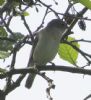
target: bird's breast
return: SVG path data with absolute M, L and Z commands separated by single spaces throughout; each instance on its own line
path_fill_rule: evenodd
M 43 65 L 46 64 L 46 63 L 51 61 L 51 59 L 52 61 L 55 56 L 56 56 L 59 44 L 60 41 L 58 39 L 57 41 L 55 37 L 43 37 L 40 39 L 39 40 L 35 48 L 33 56 L 34 61 L 39 65 Z

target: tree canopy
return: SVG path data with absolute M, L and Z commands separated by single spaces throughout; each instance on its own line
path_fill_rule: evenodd
M 47 96 L 49 100 L 52 100 L 53 98 L 50 93 L 52 88 L 53 90 L 55 87 L 52 78 L 47 77 L 45 73 L 47 71 L 63 71 L 70 72 L 74 73 L 87 75 L 91 75 L 91 70 L 87 69 L 88 65 L 90 69 L 91 61 L 91 55 L 80 48 L 81 46 L 80 42 L 87 43 L 91 43 L 91 40 L 81 39 L 77 39 L 71 35 L 75 34 L 73 30 L 76 24 L 82 31 L 86 31 L 87 26 L 85 21 L 91 21 L 91 19 L 86 16 L 85 18 L 84 15 L 87 11 L 91 9 L 91 1 L 89 0 L 67 0 L 68 4 L 68 5 L 66 8 L 65 12 L 57 11 L 53 7 L 53 5 L 58 6 L 64 1 L 60 0 L 61 1 L 54 0 L 50 0 L 54 3 L 50 4 L 49 2 L 49 4 L 42 0 L 0 0 L 0 60 L 3 60 L 5 63 L 5 60 L 11 58 L 10 65 L 8 65 L 4 68 L 3 66 L 0 66 L 0 79 L 5 79 L 5 83 L 6 83 L 3 87 L 3 89 L 0 89 L 0 98 L 1 100 L 5 100 L 5 98 L 9 93 L 15 89 L 20 86 L 20 84 L 28 72 L 29 73 L 35 73 L 39 75 L 45 79 L 48 83 L 48 86 L 46 90 L 47 92 Z M 42 29 L 44 27 L 45 21 L 48 16 L 50 13 L 53 14 L 54 14 L 55 18 L 59 18 L 63 20 L 67 24 L 68 28 L 66 29 L 65 33 L 60 41 L 58 52 L 59 57 L 64 61 L 66 61 L 72 65 L 73 66 L 60 65 L 56 65 L 54 64 L 42 66 L 38 66 L 38 70 L 37 70 L 34 68 L 30 68 L 28 64 L 30 61 L 30 59 L 29 58 L 27 65 L 26 64 L 25 68 L 19 68 L 17 69 L 15 65 L 16 63 L 17 58 L 17 54 L 25 45 L 29 45 L 31 47 L 34 43 L 35 42 L 34 40 L 36 35 L 35 33 Z M 34 7 L 35 12 L 39 13 L 41 12 L 40 9 L 45 9 L 43 13 L 44 13 L 43 17 L 42 17 L 40 25 L 37 25 L 37 26 L 33 32 L 32 31 L 26 19 L 27 16 L 31 16 L 31 14 L 29 11 L 30 8 L 32 10 Z M 11 24 L 14 18 L 20 18 L 19 20 L 23 22 L 23 24 L 26 29 L 28 33 L 29 34 L 25 34 L 20 32 L 16 32 L 11 28 Z M 79 64 L 78 64 L 80 60 L 78 60 L 79 55 L 84 59 L 86 63 L 80 66 Z M 76 8 L 75 9 L 75 5 L 79 4 L 79 3 L 84 6 L 83 7 L 80 12 L 79 10 L 78 12 Z M 18 78 L 13 83 L 13 76 L 19 74 Z M 84 98 L 84 100 L 91 98 L 91 94 Z M 37 17 L 36 15 L 36 20 L 40 20 Z M 41 71 L 46 71 L 42 73 Z M 34 24 L 36 23 L 35 21 Z M 31 53 L 31 48 L 30 51 Z

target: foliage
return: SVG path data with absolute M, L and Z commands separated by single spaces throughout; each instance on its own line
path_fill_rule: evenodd
M 7 70 L 2 68 L 0 68 L 0 74 L 5 74 L 3 73 L 7 72 Z
M 2 6 L 4 4 L 5 0 L 0 0 L 0 6 Z
M 76 64 L 76 61 L 78 57 L 78 52 L 73 48 L 69 45 L 64 43 L 60 43 L 58 53 L 61 59 L 62 58 L 64 60 L 65 60 L 74 65 Z M 67 41 L 70 41 L 68 42 L 73 41 L 75 40 L 75 39 L 71 37 L 68 37 Z M 76 42 L 71 43 L 75 46 L 79 48 L 79 44 Z
M 74 26 L 78 23 L 78 24 L 80 28 L 81 29 L 85 31 L 86 29 L 85 19 L 86 20 L 91 20 L 86 17 L 83 17 L 85 13 L 86 13 L 88 9 L 91 9 L 91 1 L 89 0 L 67 0 L 68 2 L 68 6 L 65 12 L 63 13 L 61 13 L 61 9 L 58 13 L 52 6 L 54 5 L 49 5 L 44 2 L 42 1 L 44 0 L 0 0 L 0 60 L 5 60 L 11 57 L 11 62 L 8 68 L 10 70 L 7 70 L 3 68 L 0 67 L 0 79 L 6 78 L 8 80 L 4 81 L 6 82 L 5 86 L 3 86 L 7 88 L 0 89 L 0 96 L 4 96 L 4 98 L 12 91 L 18 87 L 27 73 L 35 73 L 43 77 L 48 82 L 48 86 L 46 91 L 47 93 L 47 97 L 49 97 L 49 100 L 53 100 L 52 99 L 50 92 L 51 89 L 54 89 L 55 86 L 54 85 L 52 79 L 48 78 L 45 74 L 46 73 L 40 73 L 40 71 L 49 70 L 54 71 L 58 70 L 70 72 L 74 73 L 78 73 L 91 75 L 91 71 L 89 70 L 84 69 L 84 67 L 89 66 L 90 66 L 91 62 L 91 54 L 87 53 L 83 50 L 80 49 L 80 45 L 79 42 L 82 42 L 91 43 L 91 41 L 82 39 L 78 40 L 75 37 L 73 38 L 70 33 L 72 33 L 73 30 L 72 30 Z M 21 50 L 24 45 L 28 44 L 31 46 L 33 46 L 35 44 L 36 40 L 35 36 L 37 31 L 41 30 L 46 19 L 46 18 L 50 12 L 56 16 L 56 18 L 60 18 L 60 16 L 62 16 L 65 23 L 68 27 L 65 31 L 63 36 L 61 40 L 60 41 L 58 52 L 59 55 L 61 60 L 67 61 L 72 64 L 73 64 L 73 67 L 65 66 L 66 65 L 59 67 L 61 66 L 53 65 L 49 66 L 47 65 L 38 67 L 37 72 L 35 68 L 34 69 L 28 68 L 16 69 L 16 66 L 17 52 Z M 31 16 L 31 15 L 28 9 L 30 8 L 32 11 L 32 8 L 35 8 L 35 10 L 38 14 L 40 11 L 40 9 L 44 8 L 43 7 L 47 9 L 45 10 L 44 11 L 44 15 L 40 25 L 38 25 L 37 29 L 33 32 L 32 33 L 31 29 L 26 20 L 26 16 Z M 28 34 L 26 35 L 20 32 L 14 32 L 11 28 L 10 26 L 13 18 L 16 18 L 21 18 L 20 20 L 24 21 L 23 22 L 24 27 L 27 29 Z M 77 64 L 78 54 L 79 54 L 85 59 L 87 63 L 84 66 L 77 68 Z M 84 5 L 84 9 L 83 7 L 80 12 L 76 10 L 74 5 L 78 4 L 76 3 L 80 3 Z M 13 82 L 13 75 L 17 75 L 15 74 L 20 74 L 18 78 L 17 78 L 15 82 Z M 53 1 L 56 7 L 59 3 L 55 0 L 53 0 Z M 31 59 L 30 58 L 26 66 L 29 67 L 30 61 L 31 63 Z M 75 34 L 74 31 L 73 34 Z M 35 26 L 35 21 L 34 24 Z
M 0 27 L 0 39 L 1 37 L 0 44 L 0 59 L 4 59 L 10 56 L 10 52 L 12 52 L 14 44 L 18 41 L 24 37 L 24 35 L 18 32 L 14 33 L 13 32 L 14 36 L 12 35 L 8 35 L 8 34 L 4 28 L 2 27 Z M 8 40 L 8 41 L 7 42 L 7 40 Z M 13 41 L 12 42 L 12 40 L 13 40 Z

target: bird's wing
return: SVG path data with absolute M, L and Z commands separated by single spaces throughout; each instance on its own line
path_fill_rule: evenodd
M 36 47 L 38 40 L 38 36 L 37 34 L 34 40 L 34 43 L 33 43 L 31 51 L 29 60 L 28 67 L 34 67 L 33 55 L 35 47 Z M 30 73 L 28 76 L 27 81 L 26 79 L 25 87 L 29 89 L 30 88 L 32 87 L 33 82 L 36 75 L 35 73 Z
M 33 56 L 34 50 L 37 44 L 38 40 L 38 33 L 36 33 L 36 38 L 35 36 L 34 42 L 32 46 L 31 53 L 30 51 L 30 56 L 29 60 L 28 67 L 32 67 L 34 65 Z

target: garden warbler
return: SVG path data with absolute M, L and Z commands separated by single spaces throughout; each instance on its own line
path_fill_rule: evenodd
M 32 47 L 30 62 L 29 66 L 32 67 L 39 65 L 45 65 L 49 62 L 53 60 L 57 53 L 60 42 L 61 39 L 64 33 L 67 28 L 67 26 L 65 22 L 64 22 L 60 19 L 54 19 L 48 23 L 46 27 L 38 32 L 37 32 L 34 45 Z M 33 82 L 36 75 L 37 74 L 31 73 L 30 73 L 26 81 L 25 87 L 29 88 L 31 87 Z

